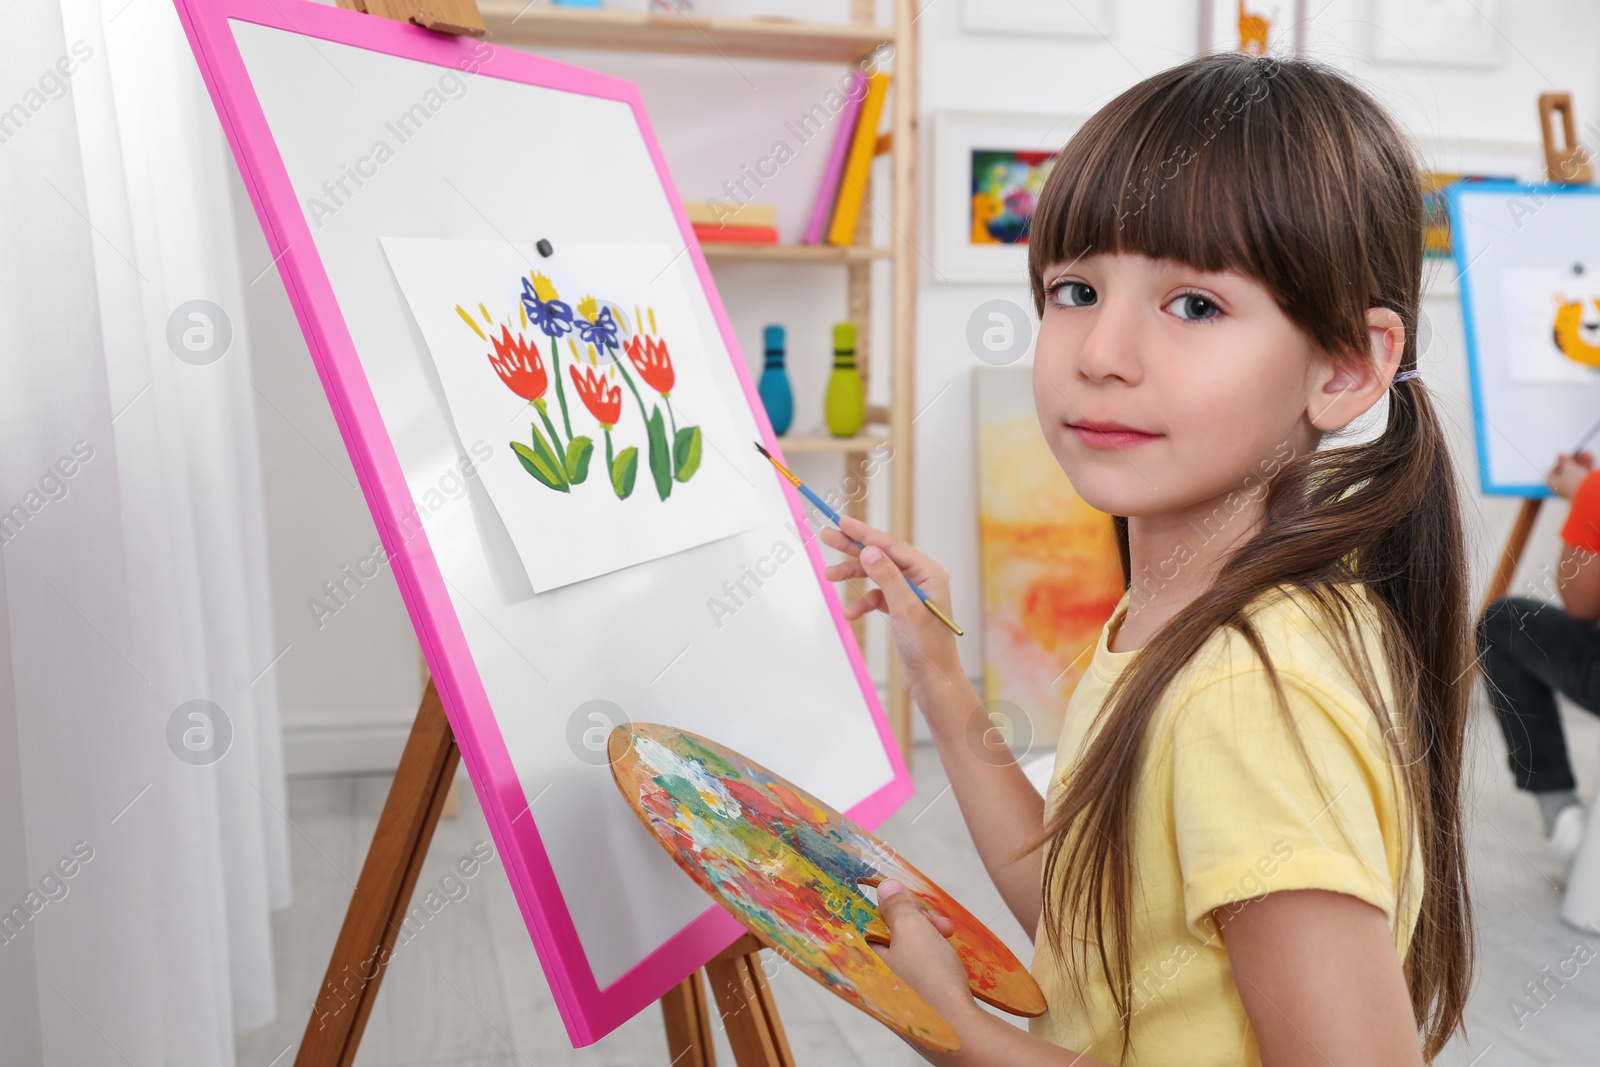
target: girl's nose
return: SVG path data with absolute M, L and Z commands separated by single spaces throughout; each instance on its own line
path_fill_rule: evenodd
M 1137 308 L 1127 302 L 1102 298 L 1094 313 L 1087 333 L 1084 337 L 1078 360 L 1080 373 L 1089 381 L 1119 378 L 1130 384 L 1135 384 L 1140 376 L 1137 347 L 1140 326 Z

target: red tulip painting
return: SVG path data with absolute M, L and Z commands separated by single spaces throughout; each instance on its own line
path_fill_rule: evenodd
M 589 296 L 578 304 L 578 331 L 593 352 L 603 352 L 620 373 L 636 401 L 646 430 L 649 468 L 660 500 L 668 499 L 674 482 L 687 482 L 701 464 L 702 434 L 698 425 L 678 429 L 668 396 L 676 380 L 666 341 L 657 331 L 654 308 L 647 309 L 649 333 L 640 332 L 644 319 L 635 307 L 631 335 L 627 336 L 617 317 L 620 311 Z M 664 421 L 659 405 L 653 403 L 647 413 L 644 400 L 620 356 L 625 354 L 647 386 L 660 394 L 668 414 Z
M 723 539 L 759 525 L 758 470 L 731 443 L 754 431 L 749 419 L 736 420 L 728 397 L 738 394 L 737 358 L 691 293 L 692 268 L 664 244 L 554 242 L 554 253 L 513 242 L 384 237 L 379 239 L 410 314 L 409 322 L 385 322 L 356 340 L 378 368 L 395 377 L 421 375 L 390 398 L 405 405 L 406 444 L 418 464 L 443 468 L 447 452 L 481 457 L 463 493 L 428 492 L 441 476 L 416 469 L 418 504 L 459 536 L 512 545 L 534 591 L 541 591 Z M 506 596 L 514 596 L 515 572 L 496 557 Z M 471 494 L 473 506 L 459 509 L 444 502 Z
M 580 368 L 575 363 L 568 368 L 582 401 L 604 430 L 609 431 L 618 421 L 621 411 L 621 393 L 619 387 L 610 384 L 591 367 Z
M 534 271 L 520 280 L 520 319 L 524 330 L 534 326 L 548 338 L 565 433 L 565 442 L 546 411 L 543 395 L 548 379 L 537 348 L 502 325 L 502 337 L 493 339 L 489 362 L 507 388 L 527 400 L 537 409 L 545 428 L 533 425 L 531 446 L 517 440 L 509 443 L 529 474 L 545 486 L 564 493 L 586 480 L 593 439 L 574 434 L 560 374 L 559 338 L 576 332 L 582 343 L 566 338 L 573 361 L 568 367 L 574 388 L 605 436 L 607 469 L 615 496 L 621 501 L 631 496 L 637 472 L 638 446 L 629 446 L 615 453 L 612 435 L 623 413 L 620 387 L 608 383 L 619 371 L 639 407 L 652 479 L 660 500 L 669 498 L 674 482 L 688 482 L 700 465 L 703 435 L 699 426 L 678 427 L 668 398 L 676 379 L 666 340 L 657 332 L 654 308 L 647 309 L 650 332 L 627 335 L 614 307 L 587 295 L 574 307 L 561 300 L 555 284 L 546 276 Z M 646 385 L 660 395 L 668 416 L 663 420 L 660 405 L 652 403 L 649 411 L 618 353 L 625 353 Z M 491 340 L 459 304 L 455 311 L 482 339 Z M 599 372 L 603 356 L 607 372 Z M 636 308 L 634 323 L 642 322 Z
M 658 337 L 637 335 L 626 344 L 626 353 L 647 384 L 665 397 L 669 394 L 674 382 L 674 374 L 666 343 Z
M 502 326 L 501 335 L 492 339 L 494 350 L 489 361 L 508 388 L 531 403 L 540 404 L 549 379 L 538 350 L 530 345 L 520 336 L 513 338 L 508 327 Z M 457 310 L 476 331 L 476 326 L 459 306 Z
M 568 366 L 581 399 L 591 414 L 599 423 L 605 435 L 607 470 L 611 472 L 614 492 L 620 500 L 631 494 L 637 470 L 637 447 L 631 446 L 625 449 L 621 457 L 614 454 L 612 430 L 619 420 L 622 412 L 621 387 L 610 384 L 607 376 L 600 374 L 595 365 L 580 368 L 580 364 L 576 362 Z
M 551 489 L 565 493 L 586 480 L 593 447 L 592 438 L 572 435 L 563 392 L 560 387 L 558 354 L 553 335 L 551 339 L 552 364 L 557 368 L 555 382 L 567 431 L 565 441 L 549 416 L 544 395 L 550 380 L 537 344 L 529 341 L 525 335 L 531 321 L 526 307 L 518 313 L 522 332 L 513 335 L 509 325 L 501 323 L 499 336 L 491 338 L 462 306 L 456 305 L 455 312 L 480 338 L 490 342 L 493 350 L 486 354 L 488 365 L 510 391 L 528 401 L 537 413 L 545 428 L 532 424 L 532 446 L 516 440 L 509 444 L 529 474 Z M 480 303 L 477 308 L 492 331 L 495 325 L 486 307 Z M 547 312 L 543 322 L 549 323 L 554 316 Z
M 649 333 L 642 332 L 643 318 L 636 307 L 634 321 L 641 329 L 625 341 L 624 350 L 646 384 L 660 394 L 667 409 L 671 435 L 671 448 L 667 447 L 668 429 L 662 423 L 658 407 L 647 419 L 651 447 L 650 456 L 652 473 L 662 500 L 669 494 L 673 479 L 686 482 L 700 463 L 703 436 L 698 426 L 677 427 L 669 396 L 675 382 L 675 374 L 666 339 L 658 335 L 654 309 L 648 308 Z

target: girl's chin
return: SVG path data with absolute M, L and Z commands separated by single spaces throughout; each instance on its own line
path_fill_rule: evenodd
M 1100 484 L 1104 478 L 1088 471 L 1067 471 L 1068 480 L 1079 497 L 1093 509 L 1111 515 L 1127 515 L 1127 508 L 1147 506 L 1148 502 L 1133 500 L 1126 491 L 1125 485 L 1112 488 Z

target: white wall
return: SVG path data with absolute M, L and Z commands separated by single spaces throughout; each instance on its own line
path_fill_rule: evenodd
M 268 269 L 250 288 L 249 327 L 261 358 L 257 375 L 280 640 L 292 646 L 279 668 L 291 771 L 382 765 L 396 755 L 419 698 L 418 652 L 393 581 L 386 569 L 318 627 L 306 602 L 332 579 L 367 555 L 377 538 L 275 272 Z M 1128 85 L 1194 53 L 1198 0 L 1148 0 L 1120 4 L 1107 39 L 981 35 L 960 30 L 962 0 L 924 0 L 917 23 L 921 34 L 922 192 L 917 392 L 917 543 L 951 568 L 955 611 L 969 633 L 961 643 L 964 667 L 976 679 L 982 668 L 970 373 L 979 364 L 963 341 L 968 317 L 977 304 L 1000 296 L 1031 307 L 1026 289 L 936 283 L 932 278 L 932 115 L 943 110 L 1060 114 L 1091 112 Z M 1311 0 L 1310 52 L 1360 78 L 1418 135 L 1538 144 L 1537 93 L 1570 89 L 1578 116 L 1599 119 L 1600 9 L 1574 0 L 1529 0 L 1501 22 L 1506 59 L 1494 68 L 1380 65 L 1367 62 L 1374 0 Z M 757 195 L 777 205 L 780 235 L 792 242 L 804 226 L 832 130 L 804 145 L 784 123 L 808 110 L 838 80 L 840 68 L 747 60 L 550 51 L 554 58 L 622 75 L 638 82 L 681 196 L 694 199 L 726 196 L 722 189 L 784 140 L 796 154 Z M 789 326 L 790 372 L 800 399 L 796 431 L 818 422 L 826 370 L 829 326 L 845 313 L 844 271 L 829 269 L 722 264 L 715 275 L 746 360 L 759 373 L 762 327 L 773 320 Z M 1461 318 L 1452 292 L 1425 302 L 1434 338 L 1422 362 L 1425 381 L 1446 413 L 1469 492 L 1466 502 L 1477 589 L 1482 587 L 1510 525 L 1517 502 L 1477 495 Z M 799 5 L 767 0 L 699 0 L 705 14 L 796 14 L 843 21 L 847 0 Z M 1556 559 L 1555 532 L 1566 508 L 1547 504 L 1522 573 L 1534 579 Z M 237 200 L 246 278 L 256 278 L 270 259 L 241 189 Z M 835 457 L 812 456 L 795 459 L 796 471 L 822 489 L 839 483 L 843 464 Z M 877 265 L 873 339 L 879 359 L 887 359 L 887 264 Z M 869 630 L 868 663 L 882 684 L 889 648 L 881 622 Z M 888 189 L 887 158 L 874 172 L 878 189 Z M 886 524 L 882 492 L 868 520 Z M 877 376 L 873 400 L 887 401 L 887 381 Z M 876 240 L 886 244 L 890 231 L 880 215 Z

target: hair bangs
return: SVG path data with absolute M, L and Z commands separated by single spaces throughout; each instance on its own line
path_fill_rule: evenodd
M 1361 159 L 1362 140 L 1351 118 L 1305 90 L 1301 65 L 1235 54 L 1216 54 L 1165 71 L 1131 88 L 1094 115 L 1065 145 L 1041 190 L 1029 232 L 1029 276 L 1036 314 L 1043 315 L 1045 271 L 1097 253 L 1127 253 L 1182 263 L 1200 271 L 1239 273 L 1268 286 L 1286 315 L 1327 352 L 1364 344 L 1366 308 L 1379 302 L 1402 308 L 1408 301 L 1383 299 L 1368 261 L 1367 242 L 1349 235 L 1362 230 L 1360 182 L 1369 180 L 1380 161 Z

